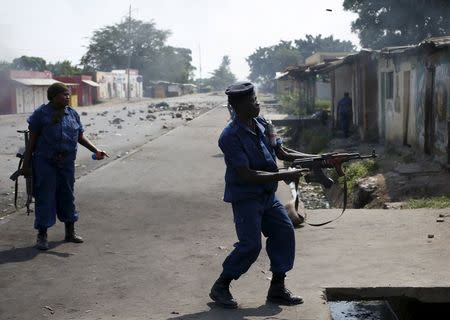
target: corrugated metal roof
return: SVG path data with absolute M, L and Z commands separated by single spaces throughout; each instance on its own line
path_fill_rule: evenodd
M 276 72 L 276 75 L 274 79 L 277 80 L 282 78 L 289 74 L 289 72 Z
M 97 83 L 93 81 L 89 80 L 82 80 L 82 82 L 94 87 L 98 87 L 101 86 Z
M 450 45 L 450 36 L 444 36 L 440 37 L 432 37 L 424 40 L 421 44 L 432 44 L 436 47 L 438 48 L 445 47 Z
M 59 81 L 53 80 L 55 79 L 41 78 L 12 78 L 12 80 L 27 86 L 49 86 Z

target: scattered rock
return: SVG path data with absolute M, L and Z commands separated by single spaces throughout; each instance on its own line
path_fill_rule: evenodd
M 119 125 L 118 124 L 117 129 L 122 129 L 122 127 L 123 126 Z
M 360 179 L 357 184 L 354 188 L 353 193 L 353 208 L 362 208 L 372 200 L 374 192 L 378 189 L 377 180 L 375 177 L 367 177 L 369 178 Z
M 182 113 L 178 112 L 176 114 L 175 112 L 175 117 L 178 118 L 182 118 Z
M 88 113 L 84 111 L 82 112 L 81 113 L 82 116 L 87 116 L 88 114 Z
M 404 204 L 403 202 L 386 202 L 385 204 L 384 202 L 383 209 L 402 209 Z
M 169 104 L 165 102 L 162 102 L 158 103 L 154 106 L 156 107 L 160 109 L 161 109 L 165 110 L 169 108 Z
M 114 118 L 111 123 L 114 124 L 121 124 L 119 123 L 124 122 L 124 120 L 120 118 Z
M 430 239 L 434 238 L 434 234 L 428 234 L 428 238 Z
M 438 222 L 443 222 L 446 221 L 442 218 L 439 218 L 435 221 Z

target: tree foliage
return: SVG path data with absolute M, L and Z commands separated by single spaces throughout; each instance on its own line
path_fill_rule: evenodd
M 168 46 L 166 46 L 159 52 L 155 58 L 155 63 L 151 64 L 144 64 L 143 73 L 148 75 L 152 75 L 153 79 L 161 79 L 178 83 L 185 83 L 193 78 L 193 72 L 195 69 L 192 64 L 191 50 L 186 48 L 179 48 Z
M 82 74 L 82 69 L 81 69 L 76 66 L 72 65 L 72 63 L 68 60 L 63 60 L 65 61 L 61 61 L 54 63 L 56 64 L 47 64 L 46 69 L 50 71 L 56 76 L 62 76 L 66 75 L 69 76 L 78 75 Z
M 218 90 L 223 90 L 227 88 L 232 83 L 236 82 L 236 77 L 231 71 L 230 66 L 231 62 L 230 57 L 226 55 L 222 57 L 222 61 L 220 65 L 217 69 L 212 72 L 212 76 L 208 80 L 208 84 L 212 86 L 213 89 Z
M 19 58 L 15 58 L 11 64 L 11 68 L 20 70 L 37 71 L 45 71 L 46 69 L 46 61 L 42 58 L 38 57 L 26 56 L 22 56 Z
M 290 65 L 297 65 L 303 61 L 303 57 L 300 55 L 298 50 L 293 46 L 291 41 L 281 41 L 278 44 L 270 47 L 260 47 L 251 55 L 246 59 L 250 69 L 250 74 L 249 76 L 250 80 L 260 83 L 266 83 L 275 77 L 275 73 L 283 70 Z
M 276 73 L 282 71 L 288 66 L 302 64 L 306 58 L 318 51 L 329 52 L 350 52 L 355 49 L 354 45 L 349 41 L 342 41 L 331 36 L 323 37 L 320 34 L 316 36 L 305 35 L 305 38 L 292 41 L 281 41 L 277 44 L 269 47 L 260 47 L 251 55 L 247 59 L 250 69 L 250 80 L 260 83 L 264 87 L 270 84 Z
M 428 37 L 448 35 L 450 31 L 450 1 L 444 0 L 344 0 L 343 5 L 345 10 L 354 12 L 358 14 L 358 18 L 352 23 L 352 30 L 358 34 L 362 46 L 367 48 L 380 49 L 387 46 L 394 46 L 416 44 Z
M 82 57 L 81 62 L 85 69 L 90 69 L 108 71 L 114 69 L 125 69 L 129 66 L 133 69 L 138 69 L 144 77 L 145 81 L 156 80 L 163 80 L 175 82 L 188 82 L 192 76 L 192 72 L 194 68 L 191 64 L 191 53 L 190 49 L 169 47 L 165 44 L 171 31 L 157 29 L 154 22 L 145 22 L 133 19 L 127 19 L 126 21 L 113 25 L 107 26 L 95 31 L 90 41 L 86 54 Z

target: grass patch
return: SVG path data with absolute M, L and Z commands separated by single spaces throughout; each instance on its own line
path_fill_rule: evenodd
M 315 154 L 324 152 L 328 144 L 332 138 L 332 134 L 329 130 L 323 129 L 306 129 L 301 132 L 302 140 L 303 144 L 304 142 L 305 147 L 304 149 L 306 153 L 311 153 Z
M 345 174 L 347 179 L 348 193 L 349 197 L 352 194 L 353 190 L 356 185 L 358 180 L 375 174 L 378 169 L 377 163 L 373 160 L 366 160 L 362 161 L 352 162 L 344 166 L 343 170 Z M 336 171 L 332 169 L 332 173 L 331 175 L 333 180 L 338 179 L 340 187 L 343 188 L 344 184 L 344 177 L 338 177 Z
M 296 116 L 303 116 L 311 114 L 314 112 L 315 106 L 311 103 L 307 101 L 303 95 L 297 92 L 286 94 L 279 96 L 280 106 L 281 104 L 280 111 L 283 113 Z
M 450 207 L 450 196 L 441 196 L 437 197 L 432 197 L 424 198 L 412 199 L 408 200 L 405 204 L 405 208 L 410 209 L 426 208 L 441 209 Z
M 280 108 L 281 112 L 287 114 L 297 116 L 301 116 L 306 115 L 304 111 L 301 107 L 301 97 L 299 93 L 289 93 L 291 94 L 287 94 L 280 96 L 280 102 L 281 106 Z
M 331 108 L 331 101 L 329 100 L 323 100 L 317 99 L 315 102 L 315 108 L 317 109 L 321 109 L 330 110 Z

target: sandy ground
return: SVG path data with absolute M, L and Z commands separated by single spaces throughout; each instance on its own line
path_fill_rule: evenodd
M 106 150 L 111 158 L 103 161 L 92 161 L 90 152 L 80 145 L 76 165 L 76 176 L 80 177 L 86 173 L 126 154 L 176 127 L 184 125 L 194 118 L 207 111 L 226 102 L 226 96 L 220 93 L 208 93 L 206 94 L 195 94 L 163 99 L 152 99 L 148 98 L 138 101 L 113 101 L 91 106 L 79 107 L 75 108 L 79 113 L 85 129 L 85 135 L 99 148 Z M 30 114 L 0 115 L 0 218 L 14 211 L 14 183 L 8 178 L 17 168 L 19 159 L 14 156 L 23 144 L 23 135 L 16 131 L 28 128 L 26 121 Z M 24 180 L 21 176 L 19 183 L 19 205 L 24 206 L 25 187 Z M 169 104 L 168 108 L 154 106 L 162 102 Z

